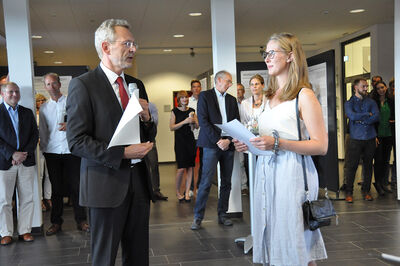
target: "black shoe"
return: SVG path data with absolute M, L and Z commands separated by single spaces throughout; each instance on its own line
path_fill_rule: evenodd
M 385 192 L 389 193 L 393 193 L 393 192 L 389 187 L 385 186 L 381 186 L 382 190 Z
M 46 232 L 46 235 L 49 236 L 56 234 L 62 230 L 61 225 L 57 224 L 52 224 Z
M 232 226 L 233 224 L 232 220 L 228 219 L 230 218 L 222 217 L 222 216 L 218 218 L 218 223 L 223 225 L 226 226 Z
M 168 199 L 168 197 L 163 195 L 160 191 L 156 191 L 155 190 L 154 195 L 155 200 L 160 200 L 167 201 Z
M 202 220 L 198 219 L 195 218 L 191 226 L 191 230 L 199 230 L 201 227 L 201 221 Z

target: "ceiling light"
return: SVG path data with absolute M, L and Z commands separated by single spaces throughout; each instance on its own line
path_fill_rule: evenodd
M 55 61 L 54 64 L 62 64 L 64 62 L 60 61 Z
M 44 53 L 48 54 L 52 54 L 55 52 L 51 50 L 47 50 L 45 51 L 44 52 Z
M 200 16 L 203 14 L 200 12 L 193 12 L 188 14 L 190 15 L 188 16 Z
M 174 35 L 173 36 L 173 37 L 178 38 L 182 38 L 185 36 L 182 34 L 176 34 Z
M 365 9 L 356 9 L 348 11 L 353 14 L 357 13 L 361 13 L 365 11 Z
M 171 52 L 173 50 L 171 49 L 165 49 L 162 51 L 167 52 Z
M 32 39 L 41 39 L 42 37 L 43 36 L 37 35 L 32 35 Z

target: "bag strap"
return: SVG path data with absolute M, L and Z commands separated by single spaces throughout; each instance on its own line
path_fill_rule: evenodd
M 296 111 L 297 124 L 298 134 L 298 140 L 301 141 L 301 136 L 300 121 L 298 103 L 298 101 L 300 90 L 296 97 L 296 105 L 295 103 Z M 306 176 L 305 163 L 304 155 L 301 155 L 302 159 L 303 176 L 304 180 L 305 187 L 305 191 L 307 199 L 308 201 L 308 185 Z M 325 196 L 328 200 L 329 198 L 328 191 L 324 177 L 322 175 L 321 179 L 322 178 L 325 184 L 324 191 L 325 189 Z
M 295 103 L 296 111 L 297 124 L 298 134 L 298 140 L 301 141 L 301 135 L 300 120 L 299 115 L 298 104 L 299 92 L 296 97 L 296 105 Z M 301 155 L 302 163 L 303 175 L 305 188 L 305 192 L 308 200 L 308 185 L 306 176 L 305 163 L 304 155 L 303 154 Z

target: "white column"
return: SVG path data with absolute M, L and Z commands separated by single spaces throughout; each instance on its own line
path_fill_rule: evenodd
M 233 85 L 228 91 L 228 93 L 236 97 L 237 96 L 236 83 L 237 79 L 236 68 L 236 55 L 235 32 L 234 9 L 234 0 L 211 0 L 211 11 L 212 33 L 213 68 L 214 76 L 218 71 L 225 70 L 231 73 Z M 238 156 L 234 156 L 234 165 L 232 175 L 232 187 L 229 202 L 228 213 L 238 213 L 242 212 L 241 195 L 241 180 L 240 163 Z
M 35 113 L 34 95 L 33 86 L 33 66 L 30 24 L 29 1 L 27 0 L 3 0 L 3 5 L 4 13 L 6 42 L 8 62 L 9 74 L 10 81 L 14 82 L 20 87 L 21 97 L 19 104 L 31 109 Z M 38 177 L 37 174 L 34 178 L 34 195 L 35 207 L 32 227 L 42 227 L 42 214 L 40 202 Z
M 394 1 L 394 58 L 395 86 L 396 90 L 395 91 L 395 101 L 397 108 L 395 108 L 395 115 L 397 118 L 395 122 L 396 141 L 395 146 L 396 144 L 396 164 L 397 180 L 397 184 L 399 184 L 400 178 L 399 179 L 400 163 L 400 159 L 399 155 L 400 149 L 400 88 L 400 46 L 400 1 Z M 397 188 L 397 197 L 400 201 L 400 190 Z

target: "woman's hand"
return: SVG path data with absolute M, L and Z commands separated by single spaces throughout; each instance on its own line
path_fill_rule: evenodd
M 242 142 L 238 141 L 240 140 L 234 139 L 232 141 L 234 144 L 236 151 L 241 152 L 247 151 L 248 149 L 247 145 Z
M 257 137 L 250 139 L 251 144 L 255 146 L 257 148 L 261 150 L 271 150 L 273 149 L 275 140 L 274 137 L 268 136 L 260 136 L 262 137 Z

